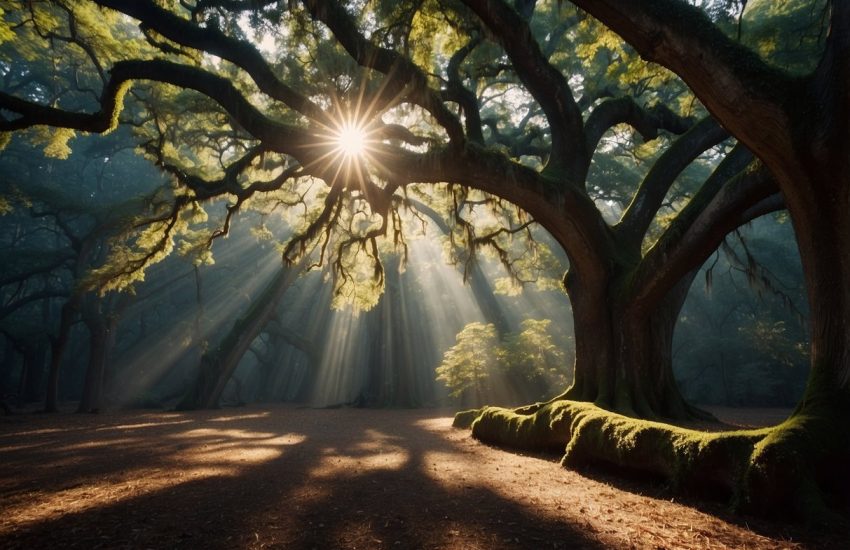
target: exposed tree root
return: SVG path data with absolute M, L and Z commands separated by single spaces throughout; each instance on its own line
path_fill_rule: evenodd
M 774 428 L 720 432 L 705 432 L 652 421 L 631 418 L 602 409 L 591 403 L 563 400 L 532 408 L 534 412 L 526 413 L 527 408 L 509 409 L 490 407 L 458 413 L 454 422 L 457 427 L 471 426 L 473 436 L 485 442 L 527 450 L 564 450 L 562 463 L 566 468 L 592 464 L 604 464 L 628 472 L 666 480 L 673 490 L 698 495 L 725 498 L 733 508 L 761 515 L 791 517 L 813 523 L 844 521 L 850 500 L 849 476 L 837 471 L 846 467 L 848 455 L 841 455 L 844 443 L 832 448 L 821 439 L 827 435 L 810 426 L 812 420 L 799 415 Z

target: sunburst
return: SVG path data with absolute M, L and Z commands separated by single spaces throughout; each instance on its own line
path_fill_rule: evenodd
M 351 160 L 362 158 L 366 154 L 369 138 L 368 133 L 364 127 L 355 123 L 349 122 L 345 122 L 334 134 L 334 141 L 336 152 L 343 155 L 346 159 Z

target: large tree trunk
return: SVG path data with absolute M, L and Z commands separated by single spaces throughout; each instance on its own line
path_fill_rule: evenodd
M 846 509 L 850 504 L 850 428 L 850 306 L 850 173 L 850 167 L 846 161 L 839 167 L 832 164 L 811 166 L 810 192 L 803 200 L 796 200 L 792 211 L 809 299 L 811 335 L 811 370 L 806 390 L 795 412 L 756 449 L 748 475 L 748 505 L 757 513 L 786 513 L 792 510 L 796 515 L 828 522 L 828 508 Z M 849 147 L 844 147 L 845 157 L 850 160 Z
M 685 402 L 674 379 L 672 367 L 672 345 L 673 333 L 678 315 L 697 271 L 693 271 L 681 280 L 652 311 L 640 311 L 618 294 L 625 294 L 629 288 L 620 284 L 601 284 L 583 285 L 575 275 L 568 275 L 565 283 L 570 296 L 574 315 L 576 358 L 574 383 L 566 393 L 558 397 L 593 402 L 603 408 L 631 416 L 646 418 L 687 419 L 707 416 Z

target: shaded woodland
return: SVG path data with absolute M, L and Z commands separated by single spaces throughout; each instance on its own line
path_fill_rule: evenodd
M 850 518 L 850 222 L 850 4 L 836 0 L 574 0 L 248 1 L 58 0 L 50 2 L 0 1 L 0 400 L 7 415 L 33 411 L 93 413 L 138 408 L 186 411 L 279 402 L 319 408 L 455 408 L 455 424 L 485 442 L 530 452 L 557 452 L 566 468 L 600 467 L 662 480 L 674 491 L 720 499 L 735 511 L 834 526 Z M 788 418 L 777 426 L 731 430 L 705 409 L 710 406 L 788 409 Z

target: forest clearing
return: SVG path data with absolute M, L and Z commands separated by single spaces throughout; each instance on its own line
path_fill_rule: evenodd
M 732 515 L 720 504 L 681 502 L 656 485 L 624 480 L 599 472 L 578 473 L 560 467 L 555 457 L 525 456 L 480 444 L 464 430 L 452 429 L 449 411 L 419 410 L 313 409 L 261 406 L 187 413 L 130 411 L 93 416 L 40 416 L 25 418 L 0 417 L 0 547 L 7 548 L 339 548 L 438 549 L 699 548 L 712 549 L 843 548 L 848 532 L 804 531 L 802 527 Z
M 0 0 L 0 410 L 0 547 L 167 548 L 850 548 L 850 0 Z

